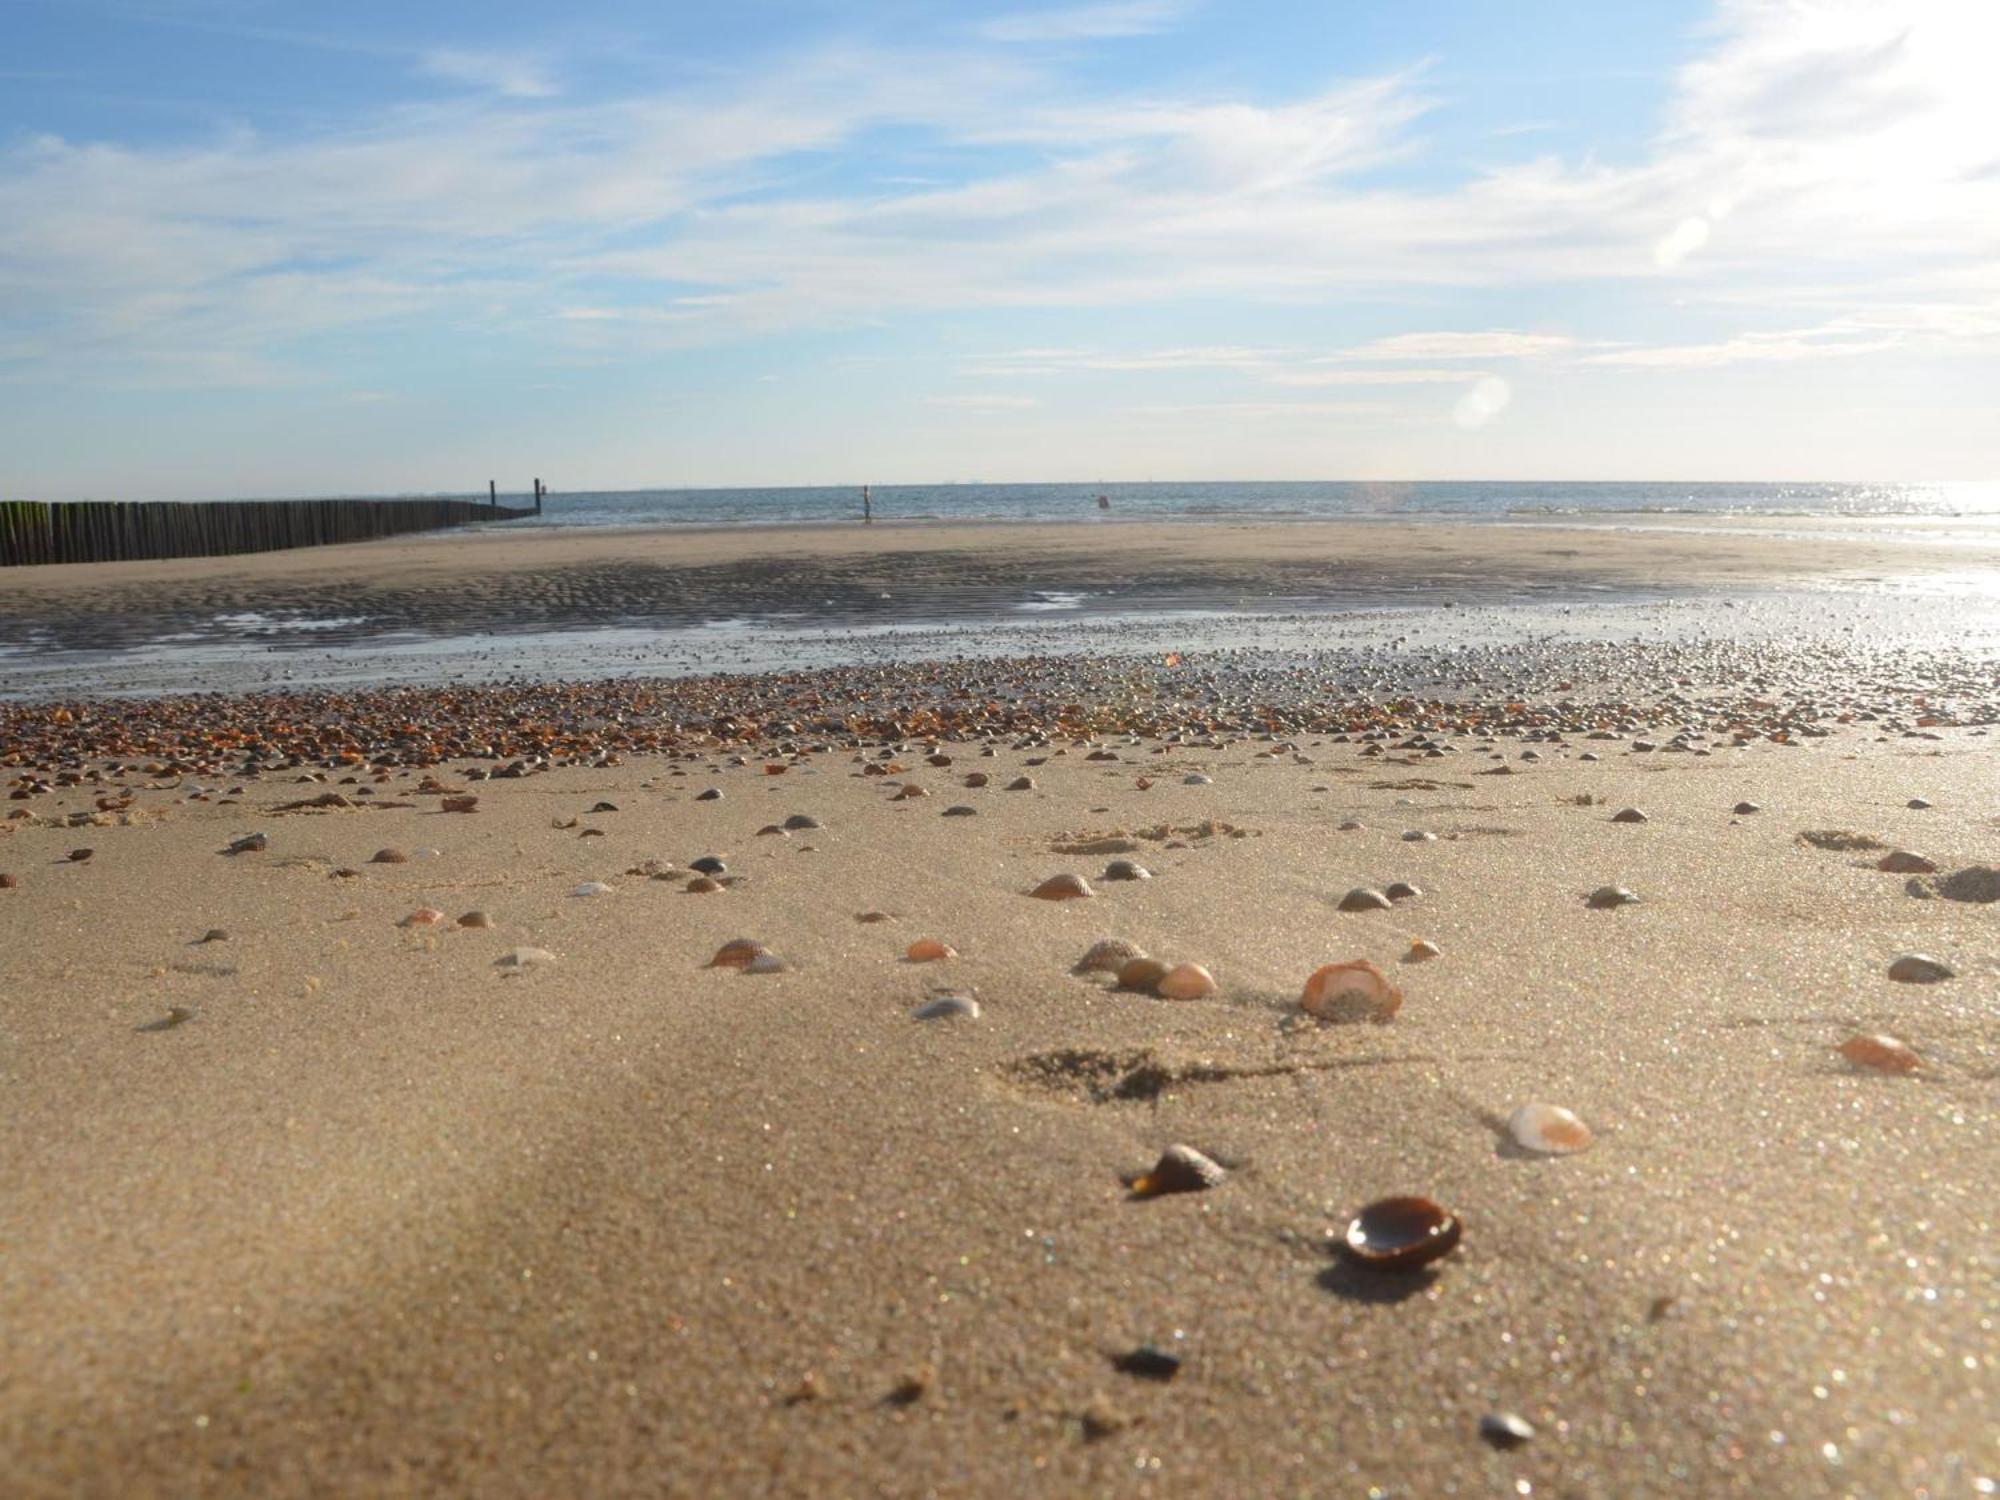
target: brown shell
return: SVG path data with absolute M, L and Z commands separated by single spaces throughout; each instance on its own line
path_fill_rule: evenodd
M 1150 1171 L 1130 1180 L 1129 1186 L 1134 1196 L 1143 1198 L 1207 1190 L 1220 1184 L 1227 1176 L 1226 1168 L 1199 1151 L 1182 1143 L 1167 1147 Z
M 371 863 L 399 864 L 408 862 L 409 858 L 406 852 L 392 847 L 378 850 L 371 858 Z
M 1217 993 L 1217 984 L 1211 973 L 1202 965 L 1191 963 L 1180 963 L 1168 970 L 1155 984 L 1154 991 L 1163 998 L 1174 1000 L 1202 999 Z
M 1347 1252 L 1356 1263 L 1375 1270 L 1396 1271 L 1418 1268 L 1451 1252 L 1462 1238 L 1462 1222 L 1436 1202 L 1421 1196 L 1395 1196 L 1371 1202 L 1349 1223 L 1342 1241 Z
M 1072 873 L 1065 872 L 1050 877 L 1035 888 L 1030 894 L 1039 899 L 1057 901 L 1095 897 L 1095 892 L 1084 878 Z
M 1391 905 L 1389 898 L 1382 892 L 1371 888 L 1354 888 L 1346 893 L 1338 904 L 1338 909 L 1345 912 L 1357 912 L 1389 909 Z
M 1138 957 L 1125 962 L 1117 971 L 1117 985 L 1121 989 L 1155 994 L 1158 983 L 1168 971 L 1169 966 L 1161 961 L 1150 957 Z
M 717 967 L 743 969 L 767 951 L 762 943 L 746 938 L 735 938 L 724 944 L 715 954 L 706 967 L 713 968 Z
M 1369 1021 L 1386 1024 L 1402 1004 L 1402 995 L 1376 966 L 1364 959 L 1322 966 L 1309 977 L 1301 994 L 1300 1007 L 1321 1020 L 1341 1022 Z
M 435 926 L 445 921 L 445 914 L 439 909 L 422 907 L 413 911 L 400 920 L 398 925 L 406 928 Z
M 933 938 L 922 938 L 909 945 L 905 957 L 912 962 L 926 962 L 950 959 L 958 957 L 957 951 L 949 945 Z
M 1120 939 L 1104 939 L 1092 945 L 1073 967 L 1075 973 L 1116 972 L 1129 961 L 1146 957 L 1142 949 L 1128 941 Z
M 1919 1055 L 1905 1043 L 1895 1037 L 1882 1034 L 1857 1034 L 1840 1044 L 1837 1050 L 1841 1056 L 1854 1065 L 1886 1073 L 1909 1074 L 1918 1071 L 1922 1065 Z

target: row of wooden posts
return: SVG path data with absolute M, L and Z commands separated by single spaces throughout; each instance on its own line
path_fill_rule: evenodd
M 0 566 L 224 555 L 357 541 L 478 522 L 540 516 L 546 489 L 537 477 L 532 508 L 502 505 L 491 480 L 488 501 L 453 499 L 173 502 L 0 502 Z

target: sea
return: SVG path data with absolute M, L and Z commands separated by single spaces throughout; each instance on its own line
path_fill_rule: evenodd
M 2000 517 L 2000 483 L 1696 483 L 1461 481 L 1190 481 L 1186 482 L 886 485 L 869 486 L 873 518 L 885 522 L 1212 522 L 1352 519 L 1529 520 L 1537 518 L 1751 517 L 1926 518 Z M 611 491 L 551 491 L 539 524 L 560 527 L 702 527 L 852 523 L 862 516 L 862 485 L 762 488 L 669 488 Z

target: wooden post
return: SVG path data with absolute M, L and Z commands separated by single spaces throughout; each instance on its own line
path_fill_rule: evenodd
M 544 491 L 543 481 L 537 476 L 534 481 L 535 512 L 538 517 L 542 514 Z

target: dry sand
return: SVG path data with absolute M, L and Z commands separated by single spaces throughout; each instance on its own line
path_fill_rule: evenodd
M 52 827 L 86 796 L 44 796 L 0 843 L 0 1048 L 0 1467 L 8 1495 L 1971 1494 L 2000 1474 L 1995 1429 L 2000 907 L 1911 898 L 1866 855 L 1803 846 L 1800 830 L 1854 827 L 1955 866 L 1995 859 L 1995 742 L 1977 730 L 1882 743 L 1866 735 L 1675 756 L 1558 752 L 1490 779 L 1485 755 L 1364 760 L 1354 744 L 1302 743 L 1308 766 L 1257 745 L 1051 758 L 1031 794 L 1000 791 L 1033 751 L 955 747 L 948 771 L 911 763 L 933 797 L 900 803 L 840 754 L 775 775 L 654 760 L 484 784 L 471 817 L 413 808 L 273 814 L 302 789 L 269 777 L 229 804 L 142 790 L 133 826 Z M 1428 1192 L 1465 1216 L 1464 1245 L 1425 1278 L 1373 1278 L 1330 1253 L 1328 1233 L 1377 1194 Z M 1157 878 L 1058 906 L 1020 893 L 1059 869 L 1096 876 L 1106 858 L 1052 852 L 1063 836 L 1217 819 L 1241 832 L 1137 843 Z M 1393 971 L 1409 998 L 1389 1027 L 1294 1027 L 1291 1001 L 1315 964 L 1365 955 Z M 1108 991 L 1067 971 L 1090 941 L 1114 934 L 1213 968 L 1221 997 L 1181 1004 Z M 1585 1155 L 1530 1160 L 1503 1145 L 1496 1120 L 1531 1098 L 1573 1107 L 1598 1133 Z M 1234 1166 L 1213 1192 L 1134 1203 L 1120 1182 L 1179 1140 Z M 1832 1051 L 1855 1028 L 1898 1033 L 1929 1062 L 1913 1079 L 1858 1074 Z M 621 872 L 712 852 L 748 881 L 712 896 Z M 734 935 L 759 937 L 794 965 L 772 976 L 700 967 Z M 934 982 L 978 987 L 977 1021 L 918 1024 L 909 1012 Z M 395 921 L 418 905 L 491 911 L 495 931 L 406 932 Z M 1405 878 L 1426 894 L 1390 913 L 1337 913 L 1345 889 Z M 1186 1358 L 1170 1385 L 1118 1374 L 1110 1357 L 1148 1341 Z M 1475 1425 L 1490 1410 L 1518 1411 L 1540 1434 L 1513 1453 L 1485 1447 Z M 1894 985 L 1884 966 L 1917 949 L 1958 970 L 1942 985 Z M 509 977 L 493 961 L 519 943 L 553 950 L 556 964 Z M 926 934 L 955 944 L 957 962 L 912 967 L 897 955 Z M 1639 906 L 1588 911 L 1582 894 L 1609 881 L 1638 890 Z M 436 846 L 436 860 L 364 864 L 383 845 Z M 791 811 L 819 816 L 823 831 L 754 836 Z M 292 569 L 290 557 L 192 566 L 191 573 Z M 269 851 L 224 858 L 226 840 L 261 827 Z M 1443 948 L 1428 965 L 1393 962 L 1417 935 Z M 177 1004 L 194 1015 L 170 1031 L 139 1030 Z

